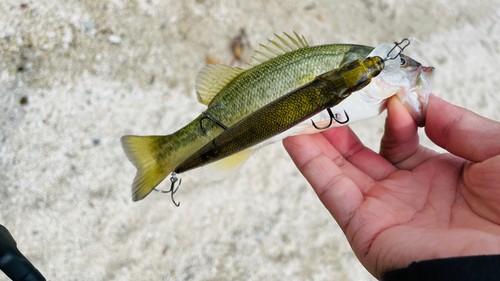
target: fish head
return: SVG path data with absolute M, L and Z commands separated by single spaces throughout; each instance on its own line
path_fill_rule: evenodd
M 409 82 L 414 82 L 416 88 L 423 90 L 430 90 L 426 88 L 431 88 L 433 81 L 434 71 L 434 67 L 426 67 L 417 61 L 405 55 L 401 55 L 400 58 L 401 69 L 407 73 L 407 78 L 411 81 Z
M 380 111 L 385 109 L 387 99 L 396 94 L 417 124 L 419 126 L 424 126 L 426 113 L 429 96 L 432 91 L 432 87 L 434 72 L 434 68 L 422 66 L 422 64 L 408 56 L 400 54 L 393 59 L 386 59 L 384 70 L 376 77 L 372 81 L 364 90 L 366 99 L 372 101 L 373 107 L 380 103 Z M 386 57 L 395 48 L 388 44 L 383 44 L 376 47 L 367 57 L 373 56 Z
M 386 109 L 388 99 L 394 95 L 397 95 L 418 126 L 423 126 L 425 122 L 426 111 L 430 93 L 432 92 L 432 87 L 434 72 L 434 67 L 426 67 L 417 61 L 407 56 L 401 54 L 392 59 L 386 59 L 384 69 L 378 76 L 374 77 L 368 85 L 362 89 L 353 93 L 338 105 L 332 108 L 332 113 L 342 115 L 346 112 L 349 112 L 349 123 L 355 122 L 376 116 Z M 394 46 L 387 44 L 382 44 L 373 49 L 367 57 L 378 56 L 385 59 Z M 326 123 L 330 120 L 328 114 L 323 112 L 317 115 L 317 120 L 325 120 Z
M 395 94 L 396 94 L 417 124 L 419 126 L 424 126 L 426 113 L 429 96 L 432 91 L 432 87 L 434 72 L 434 67 L 426 67 L 410 57 L 401 54 L 396 60 L 386 62 L 386 69 L 374 80 L 373 87 L 368 90 L 372 98 L 385 100 Z
M 427 67 L 415 60 L 405 55 L 400 55 L 400 68 L 401 72 L 405 77 L 406 83 L 402 83 L 403 87 L 398 90 L 397 95 L 405 107 L 414 119 L 418 126 L 424 126 L 427 106 L 430 93 L 432 92 L 432 88 L 434 73 L 434 67 Z

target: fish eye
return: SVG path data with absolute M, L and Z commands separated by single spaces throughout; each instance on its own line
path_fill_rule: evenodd
M 401 56 L 400 61 L 400 65 L 402 66 L 406 65 L 407 61 L 403 58 Z

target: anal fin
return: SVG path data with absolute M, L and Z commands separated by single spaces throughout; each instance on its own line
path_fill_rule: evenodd
M 245 150 L 244 150 L 225 158 L 202 167 L 202 171 L 203 170 L 206 177 L 211 180 L 220 180 L 228 176 L 232 172 L 238 168 L 246 162 L 258 149 L 256 148 L 250 148 Z

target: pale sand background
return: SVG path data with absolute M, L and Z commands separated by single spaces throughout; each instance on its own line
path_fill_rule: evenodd
M 226 64 L 231 60 L 230 41 L 245 27 L 253 49 L 275 33 L 295 31 L 306 36 L 310 45 L 333 43 L 352 43 L 376 45 L 416 35 L 422 44 L 412 44 L 405 53 L 425 64 L 436 67 L 434 93 L 448 101 L 500 121 L 499 75 L 500 53 L 500 1 L 419 0 L 415 1 L 262 1 L 258 0 L 233 3 L 216 1 L 104 0 L 31 1 L 1 0 L 0 8 L 0 222 L 12 232 L 20 248 L 49 280 L 373 280 L 356 259 L 339 228 L 294 166 L 280 143 L 265 148 L 239 170 L 221 182 L 207 182 L 198 170 L 183 176 L 183 184 L 176 196 L 182 207 L 176 209 L 168 195 L 152 194 L 141 202 L 132 203 L 130 187 L 136 170 L 122 152 L 119 139 L 124 134 L 168 134 L 188 123 L 205 108 L 195 100 L 194 79 L 208 54 Z M 383 130 L 384 116 L 353 126 L 364 143 L 376 151 Z M 20 101 L 25 95 L 29 102 L 21 106 Z

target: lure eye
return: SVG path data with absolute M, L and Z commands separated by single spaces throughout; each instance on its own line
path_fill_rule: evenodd
M 406 65 L 407 62 L 404 58 L 400 58 L 400 65 L 402 66 Z

